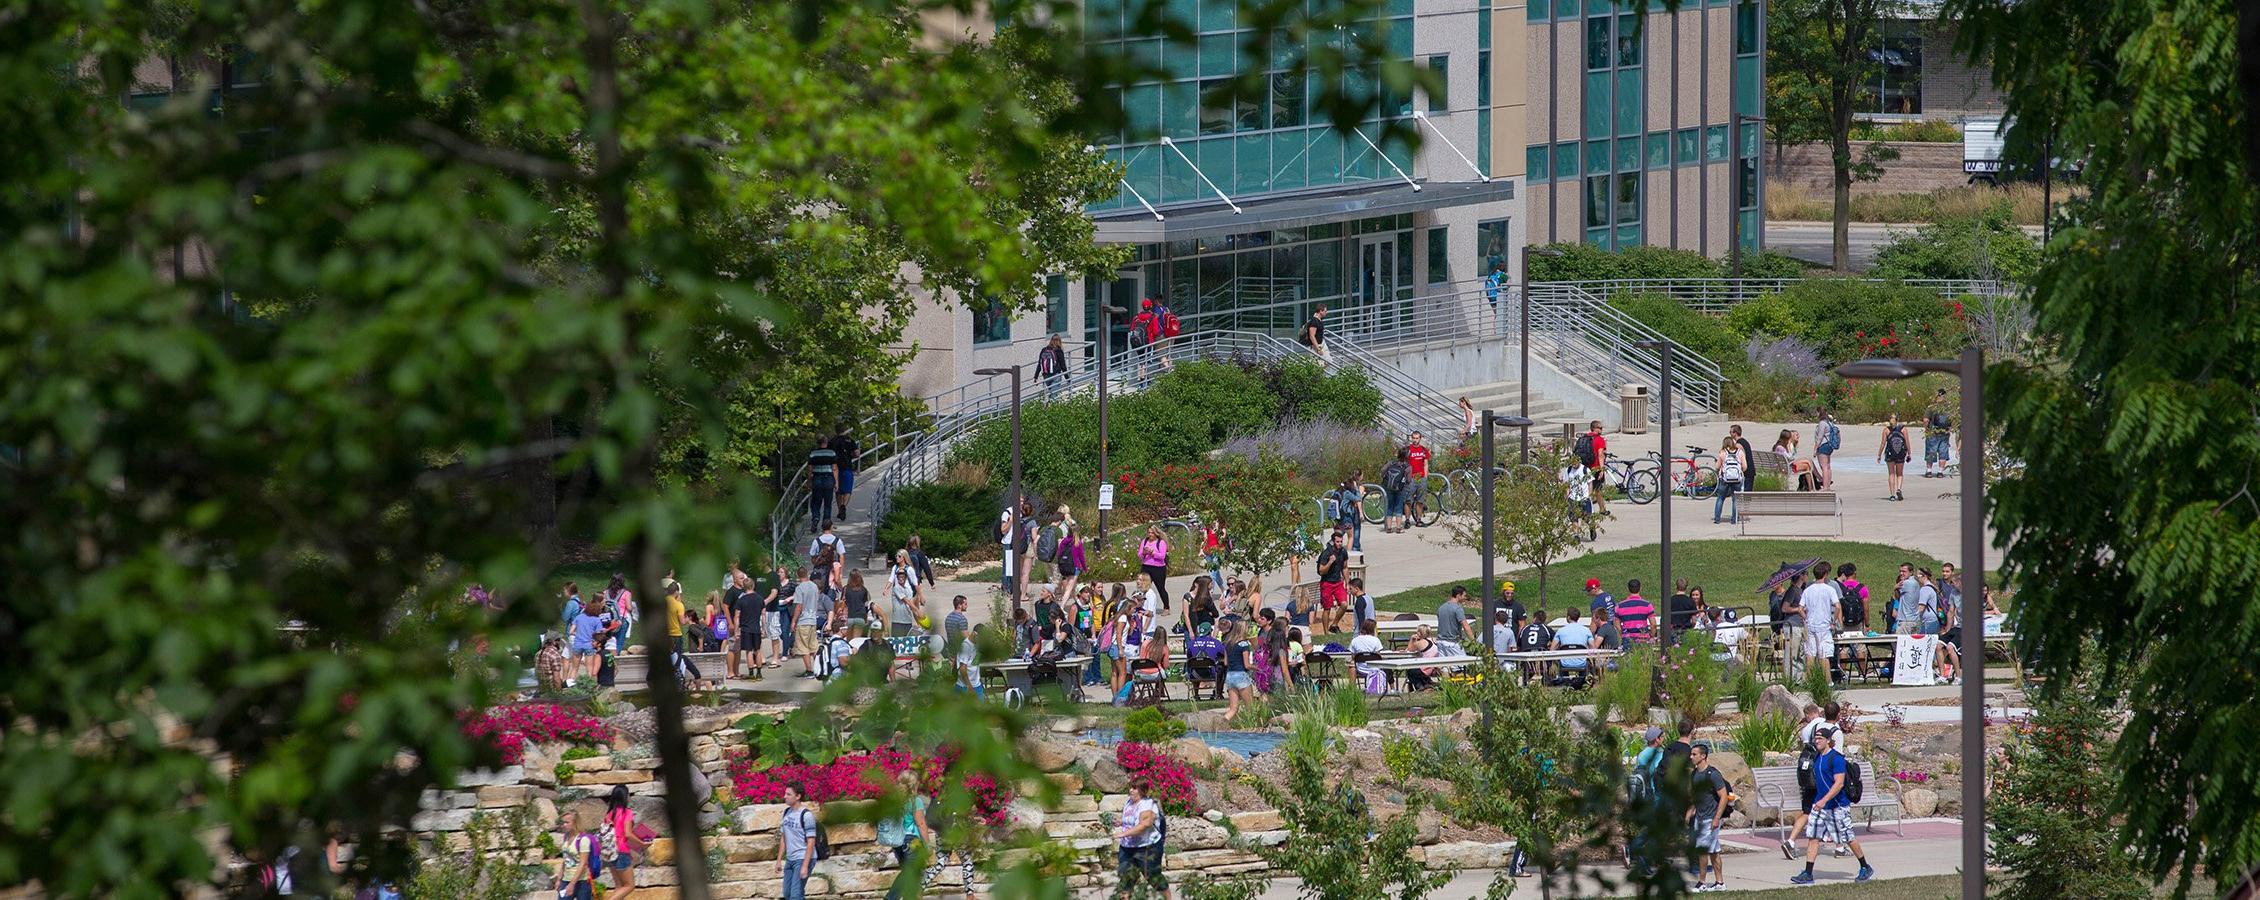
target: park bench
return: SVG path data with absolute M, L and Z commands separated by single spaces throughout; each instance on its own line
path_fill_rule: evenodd
M 615 656 L 615 686 L 622 689 L 644 689 L 648 687 L 650 656 L 641 653 Z M 724 676 L 724 654 L 720 652 L 706 653 L 701 652 L 684 654 L 705 678 L 718 681 Z
M 1743 534 L 1747 534 L 1750 521 L 1757 518 L 1804 518 L 1825 517 L 1836 520 L 1838 534 L 1842 535 L 1842 517 L 1839 496 L 1833 491 L 1798 492 L 1792 491 L 1761 491 L 1736 494 Z
M 1803 806 L 1795 765 L 1754 768 L 1752 774 L 1758 806 L 1773 808 L 1782 817 L 1779 826 L 1785 840 L 1789 838 L 1789 829 Z M 1894 810 L 1893 822 L 1898 825 L 1900 834 L 1904 835 L 1901 799 L 1904 787 L 1897 779 L 1879 775 L 1870 763 L 1852 758 L 1851 764 L 1859 768 L 1863 781 L 1863 797 L 1852 806 L 1853 811 L 1864 811 L 1866 824 L 1872 831 L 1876 812 L 1889 807 Z

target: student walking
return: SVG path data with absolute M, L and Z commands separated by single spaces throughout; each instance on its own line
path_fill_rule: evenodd
M 1578 462 L 1584 466 L 1590 477 L 1591 498 L 1597 514 L 1606 514 L 1605 467 L 1607 443 L 1600 420 L 1591 420 L 1587 431 L 1579 436 L 1572 446 L 1573 455 Z
M 1847 844 L 1859 864 L 1854 881 L 1864 882 L 1873 878 L 1874 871 L 1865 858 L 1864 849 L 1854 836 L 1850 810 L 1853 802 L 1848 794 L 1849 764 L 1837 747 L 1839 732 L 1833 728 L 1826 727 L 1815 730 L 1814 741 L 1817 753 L 1812 769 L 1817 796 L 1810 809 L 1804 834 L 1807 838 L 1804 870 L 1790 878 L 1791 884 L 1804 885 L 1815 883 L 1814 869 L 1822 843 Z
M 1887 479 L 1887 500 L 1904 501 L 1903 490 L 1904 466 L 1910 456 L 1909 440 L 1904 426 L 1895 415 L 1888 420 L 1885 431 L 1879 444 L 1877 460 L 1886 465 Z
M 1340 483 L 1329 499 L 1333 507 L 1336 529 L 1347 534 L 1350 551 L 1362 555 L 1362 472 L 1356 472 L 1350 479 Z
M 1924 453 L 1925 465 L 1924 478 L 1939 478 L 1948 477 L 1944 467 L 1950 461 L 1949 442 L 1952 431 L 1952 422 L 1948 408 L 1947 390 L 1939 387 L 1926 413 Z
M 630 794 L 626 785 L 615 785 L 606 800 L 607 808 L 598 835 L 598 843 L 602 851 L 610 856 L 614 890 L 607 894 L 607 900 L 625 900 L 633 893 L 636 883 L 634 864 L 636 855 L 648 849 L 653 834 L 638 822 L 630 805 Z
M 561 900 L 593 900 L 593 888 L 594 878 L 602 866 L 601 848 L 596 838 L 582 830 L 579 813 L 567 810 L 561 819 L 565 838 L 561 841 L 561 857 L 559 867 L 553 881 L 553 888 Z
M 1325 342 L 1325 330 L 1324 319 L 1329 307 L 1322 303 L 1316 306 L 1310 318 L 1306 320 L 1299 332 L 1298 341 L 1309 348 L 1323 362 L 1330 361 Z
M 1842 447 L 1842 433 L 1832 413 L 1824 410 L 1815 427 L 1816 442 L 1813 459 L 1820 490 L 1831 490 L 1833 486 L 1833 454 Z
M 1172 896 L 1162 872 L 1165 833 L 1164 814 L 1158 802 L 1148 796 L 1144 779 L 1131 779 L 1127 789 L 1128 797 L 1120 818 L 1121 827 L 1112 834 L 1118 841 L 1118 897 L 1128 897 L 1137 882 L 1142 880 L 1167 900 Z
M 849 517 L 849 510 L 859 464 L 860 445 L 848 430 L 844 428 L 836 433 L 829 443 L 835 454 L 837 494 L 834 516 L 837 520 L 846 521 Z
M 827 440 L 821 441 L 807 454 L 807 465 L 809 470 L 808 505 L 809 522 L 812 530 L 819 529 L 823 523 L 833 518 L 839 485 L 837 477 L 838 453 Z
M 1035 364 L 1035 377 L 1043 387 L 1045 395 L 1050 398 L 1057 398 L 1063 390 L 1067 379 L 1068 365 L 1063 346 L 1062 336 L 1054 333 L 1043 348 L 1039 350 Z
M 783 900 L 804 900 L 806 887 L 816 855 L 816 839 L 819 826 L 816 815 L 806 802 L 800 785 L 788 782 L 784 788 L 786 806 L 780 821 L 780 843 L 781 851 L 779 865 Z
M 1690 759 L 1692 770 L 1693 802 L 1685 813 L 1694 849 L 1699 859 L 1693 891 L 1701 892 L 1724 891 L 1719 822 L 1729 806 L 1729 791 L 1724 777 L 1710 762 L 1710 745 L 1698 742 L 1692 745 Z
M 1412 478 L 1408 450 L 1400 447 L 1395 457 L 1381 469 L 1381 481 L 1386 503 L 1384 526 L 1385 534 L 1406 531 L 1406 513 Z
M 1742 443 L 1730 434 L 1720 445 L 1713 517 L 1713 524 L 1721 524 L 1721 511 L 1731 507 L 1726 520 L 1730 523 L 1739 523 L 1739 502 L 1735 496 L 1741 489 L 1751 462 L 1744 451 Z

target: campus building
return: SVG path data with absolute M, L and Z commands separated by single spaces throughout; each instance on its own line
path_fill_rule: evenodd
M 905 334 L 923 350 L 904 376 L 904 393 L 919 397 L 970 381 L 976 368 L 1031 361 L 1048 334 L 1063 334 L 1085 353 L 1099 337 L 1104 304 L 1135 310 L 1143 297 L 1165 297 L 1188 329 L 1240 329 L 1287 336 L 1322 302 L 1335 315 L 1385 314 L 1472 294 L 1493 267 L 1516 273 L 1526 244 L 1582 240 L 1612 248 L 1651 244 L 1726 256 L 1736 207 L 1745 211 L 1744 246 L 1760 244 L 1756 125 L 1747 125 L 1748 176 L 1737 183 L 1729 133 L 1737 111 L 1755 116 L 1762 101 L 1763 1 L 1685 0 L 1679 13 L 1637 9 L 1641 0 L 1393 0 L 1364 26 L 1383 37 L 1394 56 L 1434 70 L 1445 86 L 1436 95 L 1387 93 L 1358 131 L 1338 134 L 1314 107 L 1314 85 L 1276 65 L 1264 71 L 1265 95 L 1224 105 L 1203 100 L 1247 67 L 1236 0 L 1174 0 L 1171 9 L 1200 32 L 1194 45 L 1125 36 L 1138 4 L 1121 0 L 1086 0 L 1084 32 L 1126 54 L 1155 62 L 1172 77 L 1123 91 L 1127 127 L 1093 146 L 1125 169 L 1118 194 L 1091 207 L 1100 240 L 1135 246 L 1136 259 L 1110 279 L 1051 279 L 1041 312 L 1021 315 L 944 303 L 924 303 Z M 1383 123 L 1409 123 L 1423 138 L 1417 151 L 1382 139 Z

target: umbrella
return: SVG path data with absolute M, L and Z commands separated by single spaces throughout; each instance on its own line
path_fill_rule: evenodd
M 1778 570 L 1770 576 L 1764 584 L 1756 591 L 1760 594 L 1769 594 L 1802 572 L 1808 571 L 1821 560 L 1816 556 L 1797 563 L 1784 562 Z

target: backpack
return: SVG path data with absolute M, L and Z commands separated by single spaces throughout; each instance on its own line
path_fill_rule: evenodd
M 1868 615 L 1863 596 L 1852 590 L 1846 589 L 1840 591 L 1840 614 L 1839 625 L 1844 626 L 1863 626 L 1867 624 Z M 1864 586 L 1859 587 L 1864 591 Z
M 602 875 L 604 866 L 604 849 L 594 835 L 584 832 L 581 837 L 585 843 L 582 845 L 585 852 L 585 863 L 589 870 L 592 881 Z
M 1038 560 L 1046 562 L 1053 562 L 1057 558 L 1062 529 L 1056 524 L 1043 527 L 1036 544 L 1035 551 Z
M 1382 477 L 1382 485 L 1384 489 L 1393 493 L 1400 492 L 1407 486 L 1409 479 L 1409 471 L 1404 467 L 1393 463 L 1384 470 Z
M 1587 432 L 1579 435 L 1574 445 L 1573 451 L 1576 458 L 1588 468 L 1594 467 L 1598 462 L 1593 432 Z
M 805 826 L 810 832 L 814 840 L 814 844 L 811 862 L 821 861 L 827 859 L 831 856 L 831 850 L 829 846 L 828 836 L 822 828 L 817 826 L 812 814 L 805 807 L 802 811 Z
M 1885 439 L 1885 448 L 1887 456 L 1903 456 L 1907 454 L 1908 448 L 1908 443 L 1902 427 L 1892 426 Z
M 1951 425 L 1947 412 L 1941 410 L 1934 410 L 1928 414 L 1927 423 L 1930 428 L 1940 430 L 1950 429 Z
M 1165 305 L 1157 305 L 1156 310 L 1161 336 L 1166 337 L 1175 337 L 1180 334 L 1181 326 L 1180 320 L 1171 308 Z
M 1853 804 L 1858 804 L 1864 797 L 1864 787 L 1860 767 L 1847 758 L 1845 762 L 1845 780 L 1843 792 L 1843 796 Z
M 1739 482 L 1743 480 L 1741 455 L 1738 451 L 1725 453 L 1720 459 L 1718 476 L 1721 481 L 1732 482 Z

